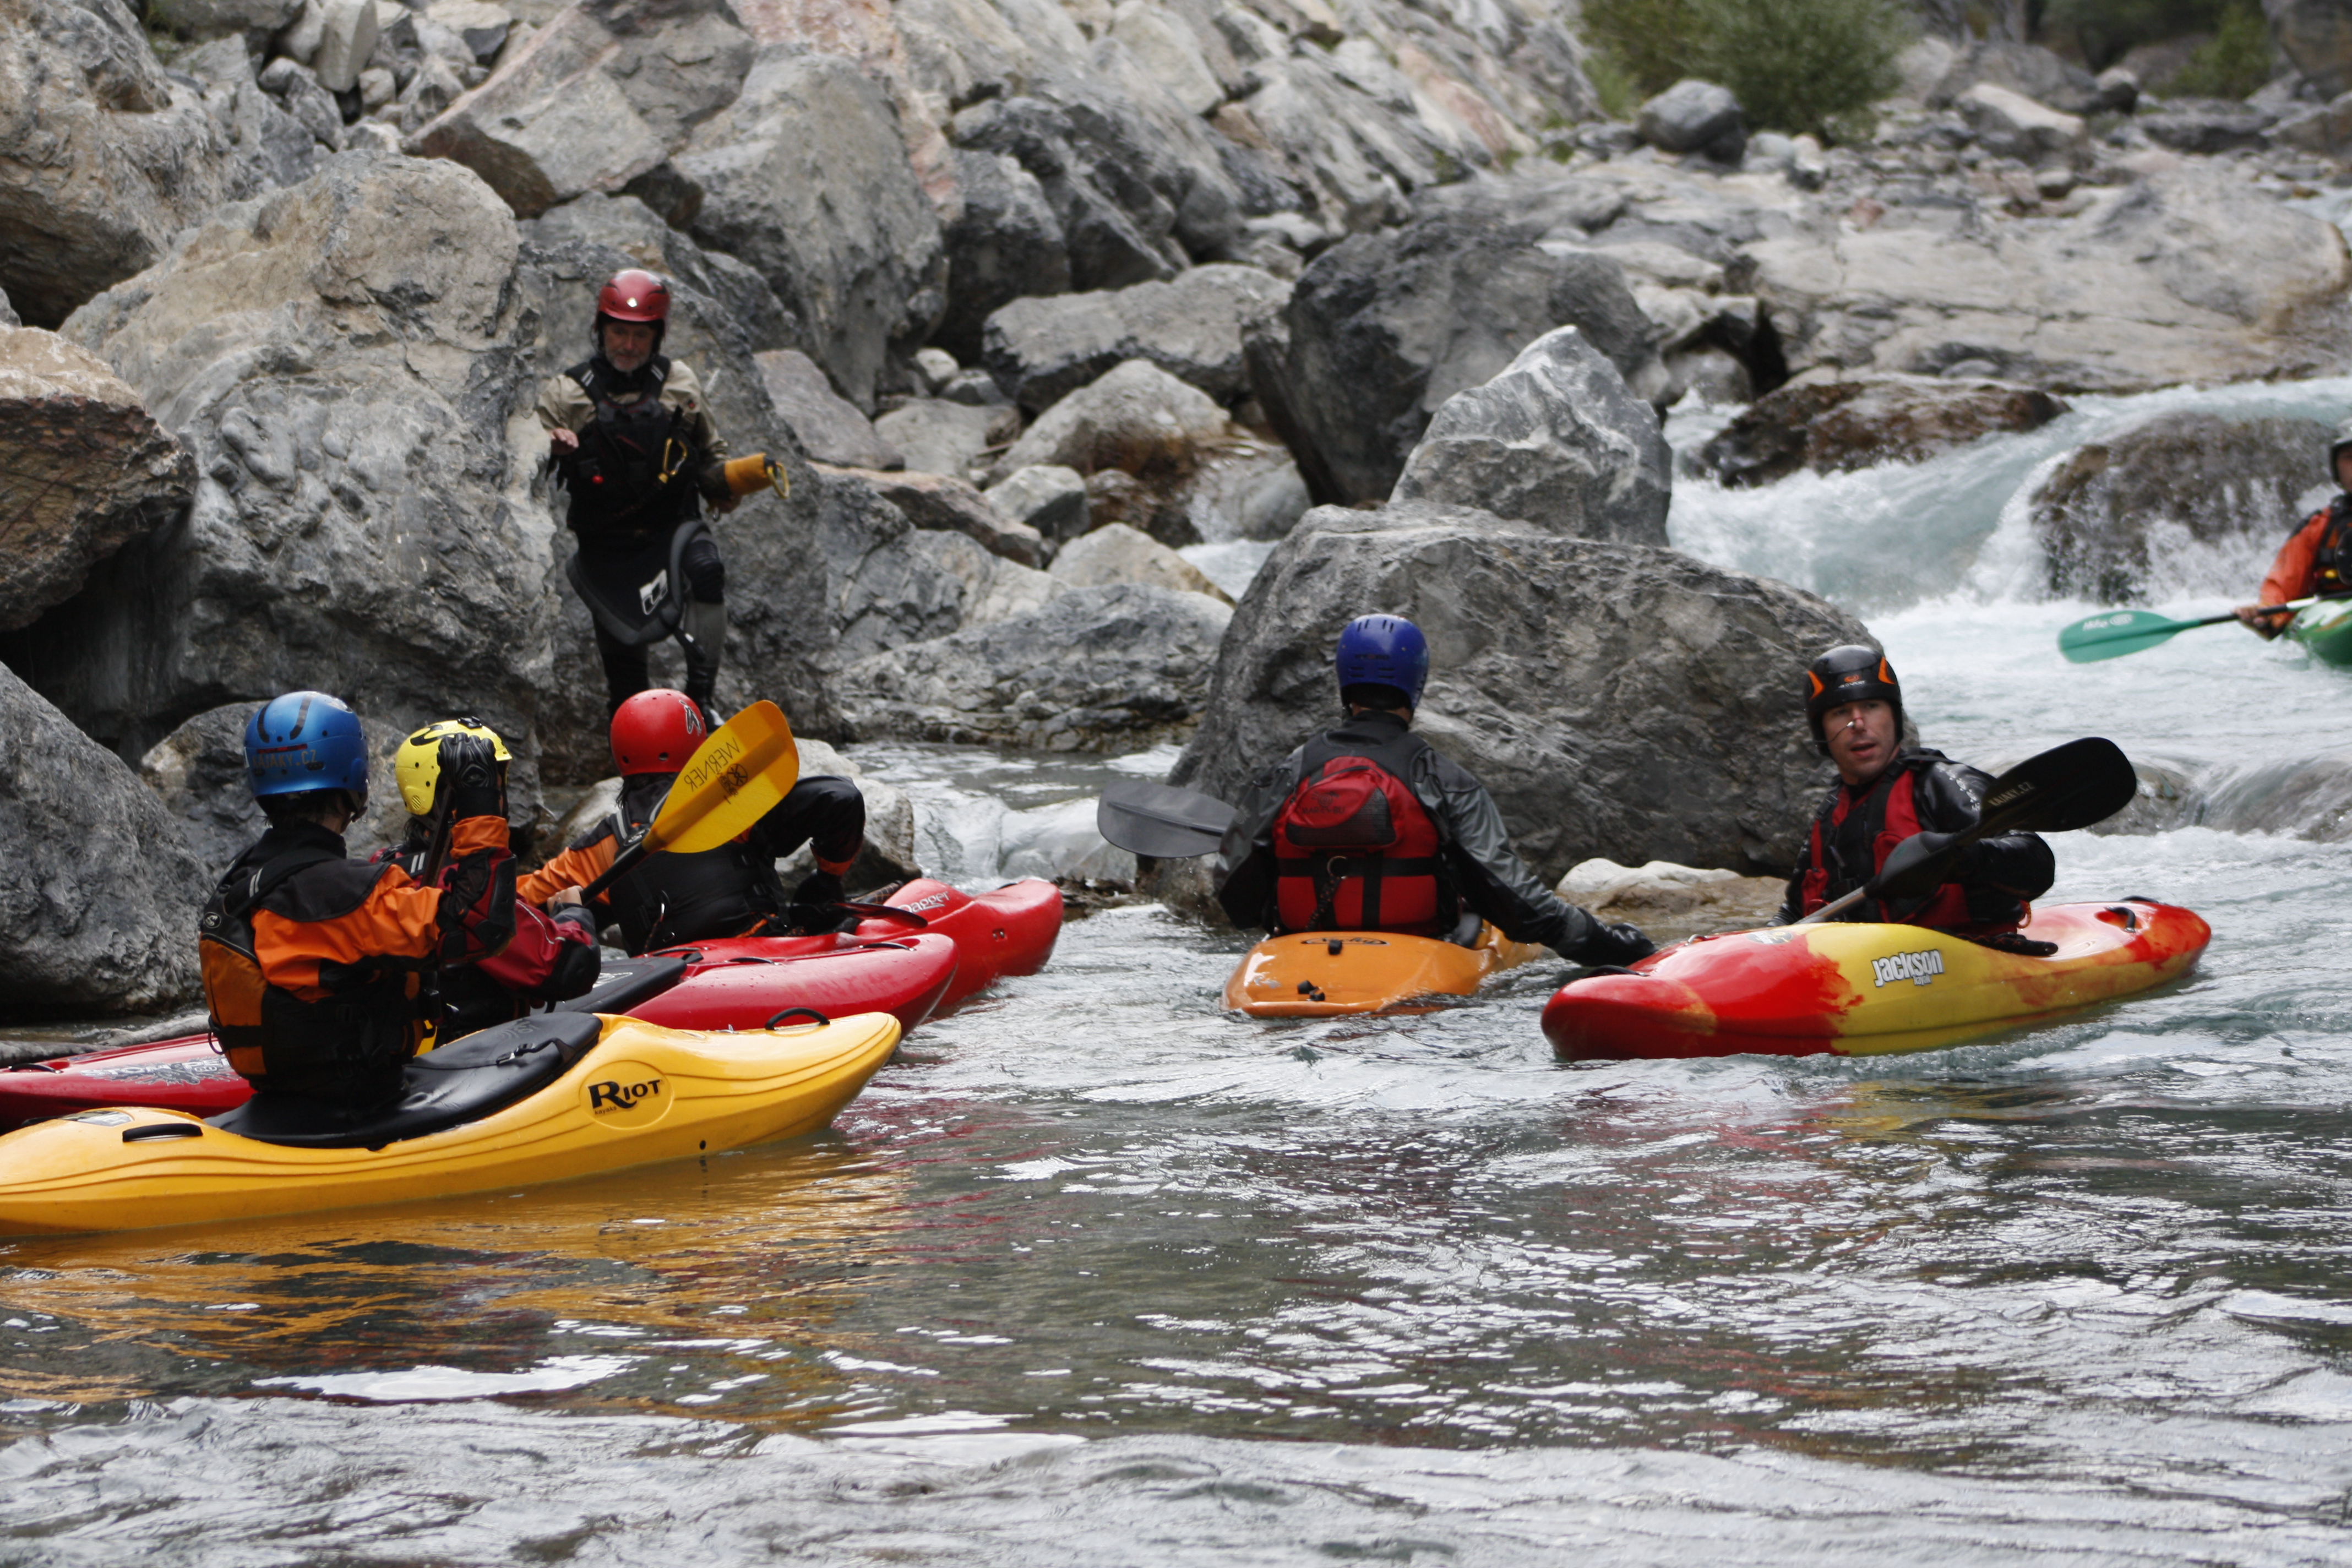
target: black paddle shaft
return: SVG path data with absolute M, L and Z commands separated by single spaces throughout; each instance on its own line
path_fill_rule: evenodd
M 1173 858 L 1215 853 L 1233 819 L 1235 808 L 1202 793 L 1171 785 L 1138 780 L 1118 782 L 1105 790 L 1097 805 L 1097 829 L 1106 841 L 1134 853 L 1156 858 Z
M 2137 793 L 2137 777 L 2125 753 L 2109 740 L 2085 737 L 2038 754 L 1997 778 L 1980 799 L 1978 823 L 1956 834 L 1917 834 L 1896 846 L 1872 881 L 1806 917 L 1805 924 L 1825 920 L 1867 896 L 1887 900 L 1910 900 L 1930 896 L 1949 876 L 1965 850 L 1981 839 L 2017 831 L 2058 832 L 2091 826 L 2126 807 Z

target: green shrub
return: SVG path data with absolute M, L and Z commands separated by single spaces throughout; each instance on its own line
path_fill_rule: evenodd
M 1872 103 L 1900 85 L 1895 59 L 1911 37 L 1908 21 L 1894 0 L 1584 0 L 1585 37 L 1594 51 L 1595 87 L 1612 113 L 1628 114 L 1644 98 L 1691 76 L 1721 83 L 1738 96 L 1750 128 L 1810 132 L 1833 139 Z M 1622 109 L 1610 102 L 1612 88 L 1633 100 Z
M 2166 95 L 2242 100 L 2269 81 L 2273 65 L 2272 47 L 2268 27 L 2259 7 L 2241 1 L 2221 16 L 2214 39 L 2192 55 L 2189 65 L 2158 89 Z

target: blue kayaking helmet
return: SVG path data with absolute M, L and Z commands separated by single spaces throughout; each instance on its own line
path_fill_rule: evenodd
M 1342 629 L 1337 643 L 1335 658 L 1338 680 L 1344 700 L 1350 687 L 1377 684 L 1402 694 L 1406 707 L 1418 708 L 1427 680 L 1430 660 L 1426 640 L 1417 626 L 1401 616 L 1376 613 L 1356 618 Z
M 278 696 L 258 709 L 245 729 L 245 751 L 248 779 L 254 796 L 261 798 L 332 789 L 344 790 L 363 805 L 368 792 L 367 742 L 359 719 L 342 700 L 325 693 L 304 690 Z

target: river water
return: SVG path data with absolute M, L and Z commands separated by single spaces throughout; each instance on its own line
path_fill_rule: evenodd
M 827 1135 L 544 1190 L 213 1228 L 0 1244 L 0 1562 L 1219 1563 L 2352 1562 L 2352 981 L 2344 677 L 2225 627 L 2124 661 L 2064 666 L 2052 638 L 2086 606 L 2039 601 L 2018 497 L 2039 463 L 2108 423 L 2175 404 L 2342 414 L 2352 382 L 2085 404 L 2062 429 L 1990 441 L 1939 462 L 1733 495 L 1683 481 L 1673 528 L 1685 549 L 1822 588 L 1866 615 L 1897 662 L 1928 743 L 1994 763 L 2096 731 L 2165 770 L 2126 832 L 2060 838 L 2060 896 L 2147 894 L 2199 908 L 2217 933 L 2202 968 L 2166 991 L 1995 1043 L 1896 1060 L 1556 1065 L 1534 1025 L 1558 969 L 1523 970 L 1468 1006 L 1423 1017 L 1265 1026 L 1221 1016 L 1214 995 L 1241 943 L 1140 905 L 1074 921 L 1051 967 L 921 1030 Z M 919 797 L 932 862 L 975 884 L 1085 848 L 1086 800 L 1108 777 L 1157 773 L 1166 753 L 1102 763 L 897 746 L 859 754 Z M 2249 563 L 2181 559 L 2175 613 L 2226 605 Z

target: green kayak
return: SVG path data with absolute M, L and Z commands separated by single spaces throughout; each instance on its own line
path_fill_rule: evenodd
M 2287 636 L 2306 648 L 2318 660 L 2335 666 L 2352 667 L 2352 598 L 2336 598 L 2315 604 L 2298 611 L 2287 629 Z

